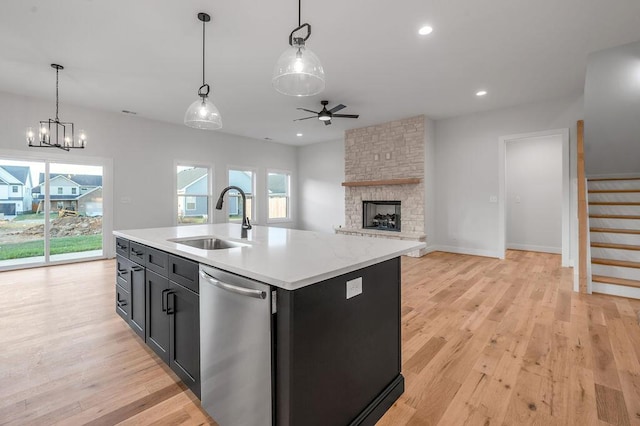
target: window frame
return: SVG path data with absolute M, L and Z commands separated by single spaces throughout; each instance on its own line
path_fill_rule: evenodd
M 253 224 L 258 224 L 257 209 L 257 173 L 258 175 L 257 168 L 248 166 L 242 166 L 228 165 L 227 168 L 226 181 L 227 179 L 227 186 L 231 185 L 229 178 L 230 171 L 248 172 L 252 173 L 252 191 L 250 195 L 247 195 L 247 199 L 251 199 L 251 209 L 250 222 Z M 228 223 L 241 223 L 243 219 L 231 219 L 227 213 L 224 213 Z M 226 196 L 228 203 L 228 192 Z
M 175 160 L 173 166 L 173 200 L 174 210 L 173 221 L 175 226 L 183 226 L 209 224 L 214 223 L 213 199 L 214 177 L 214 166 L 210 163 L 203 163 L 199 161 Z M 202 168 L 207 170 L 207 194 L 178 194 L 178 180 L 177 182 L 178 167 Z M 197 200 L 198 197 L 207 197 L 207 216 L 206 221 L 199 223 L 182 223 L 178 220 L 179 210 L 179 198 L 184 197 L 184 211 L 192 211 L 197 209 L 197 201 L 195 209 L 187 209 L 187 198 L 192 197 Z
M 292 197 L 291 193 L 292 179 L 292 173 L 290 170 L 278 169 L 267 169 L 265 176 L 265 187 L 266 203 L 267 207 L 266 212 L 267 223 L 284 223 L 293 221 L 292 216 Z M 286 195 L 287 203 L 286 210 L 287 208 L 286 217 L 280 218 L 271 218 L 269 215 L 269 202 L 271 197 L 269 193 L 269 174 L 282 174 L 287 176 L 287 182 Z

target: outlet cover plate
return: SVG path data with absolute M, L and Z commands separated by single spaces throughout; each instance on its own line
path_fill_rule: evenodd
M 351 280 L 347 281 L 346 284 L 346 299 L 349 299 L 358 295 L 362 293 L 362 277 L 358 277 L 358 278 Z

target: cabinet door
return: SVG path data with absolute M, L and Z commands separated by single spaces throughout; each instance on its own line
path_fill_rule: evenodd
M 187 288 L 170 281 L 169 285 L 170 289 L 169 293 L 168 308 L 171 317 L 170 324 L 170 366 L 186 385 L 200 398 L 200 337 L 199 296 Z
M 145 282 L 145 268 L 136 264 L 132 264 L 130 268 L 131 304 L 130 317 L 129 319 L 131 328 L 144 340 L 145 338 Z
M 167 302 L 169 287 L 169 279 L 159 275 L 147 269 L 146 284 L 146 343 L 165 363 L 169 364 L 170 321 L 170 317 L 167 313 Z

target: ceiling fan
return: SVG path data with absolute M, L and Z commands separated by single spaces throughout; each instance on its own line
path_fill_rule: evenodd
M 318 112 L 303 108 L 297 108 L 298 110 L 302 110 L 316 115 L 308 117 L 297 119 L 293 121 L 308 120 L 306 119 L 317 118 L 325 123 L 325 125 L 331 125 L 331 118 L 352 118 L 357 119 L 360 115 L 350 114 L 334 114 L 337 112 L 347 107 L 342 104 L 340 104 L 328 110 L 327 109 L 328 101 L 324 100 L 320 102 L 323 106 L 322 110 Z

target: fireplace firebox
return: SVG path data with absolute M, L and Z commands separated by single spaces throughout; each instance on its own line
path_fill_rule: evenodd
M 401 201 L 363 201 L 363 229 L 374 229 L 399 232 L 401 231 Z

